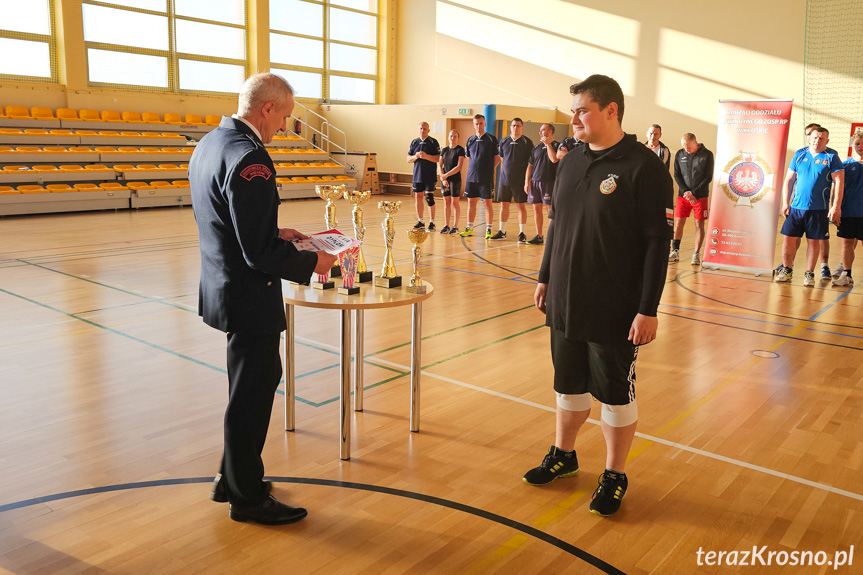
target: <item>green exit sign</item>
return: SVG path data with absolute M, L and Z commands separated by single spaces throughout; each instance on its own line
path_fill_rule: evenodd
M 458 114 L 461 115 L 470 115 L 471 113 L 471 109 L 469 108 L 459 108 L 458 110 Z

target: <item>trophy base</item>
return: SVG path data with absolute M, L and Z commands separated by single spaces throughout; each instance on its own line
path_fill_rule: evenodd
M 360 288 L 356 286 L 350 288 L 344 287 L 339 287 L 337 290 L 338 293 L 342 295 L 355 295 L 360 293 Z
M 331 268 L 331 269 L 329 273 L 329 277 L 341 277 L 342 275 L 340 266 L 336 265 Z
M 335 286 L 334 282 L 330 281 L 326 282 L 313 282 L 312 287 L 317 290 L 324 290 L 333 289 Z
M 374 285 L 377 287 L 387 288 L 389 289 L 394 288 L 401 287 L 402 283 L 402 277 L 398 276 L 391 278 L 380 276 L 374 277 Z
M 364 272 L 358 272 L 356 282 L 359 283 L 368 283 L 373 281 L 373 272 L 369 271 Z
M 406 286 L 405 291 L 409 293 L 418 294 L 423 294 L 427 293 L 428 286 L 422 285 L 418 286 Z

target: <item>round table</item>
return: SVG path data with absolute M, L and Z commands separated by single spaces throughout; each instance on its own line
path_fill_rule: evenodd
M 286 306 L 285 369 L 286 378 L 285 395 L 285 429 L 292 432 L 295 428 L 295 393 L 294 306 L 341 310 L 340 337 L 340 456 L 344 461 L 350 459 L 350 427 L 348 419 L 351 384 L 351 311 L 356 313 L 355 334 L 354 405 L 356 411 L 363 411 L 363 327 L 365 310 L 370 310 L 412 305 L 411 365 L 410 414 L 410 431 L 419 432 L 420 373 L 422 302 L 433 295 L 434 287 L 427 282 L 423 282 L 427 292 L 421 294 L 408 292 L 405 286 L 394 288 L 375 287 L 372 283 L 354 284 L 360 287 L 360 294 L 346 295 L 338 293 L 336 289 L 320 290 L 309 286 L 283 281 L 283 298 Z

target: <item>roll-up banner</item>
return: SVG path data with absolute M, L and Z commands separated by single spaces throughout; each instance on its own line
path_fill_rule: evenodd
M 722 100 L 719 105 L 718 131 L 714 173 L 704 251 L 703 263 L 706 267 L 759 274 L 771 272 L 774 266 L 774 253 L 784 177 L 792 100 Z

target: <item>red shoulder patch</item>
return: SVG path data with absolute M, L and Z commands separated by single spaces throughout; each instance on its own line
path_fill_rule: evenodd
M 240 174 L 243 178 L 249 181 L 256 177 L 261 177 L 267 180 L 272 176 L 272 172 L 266 165 L 260 164 L 253 164 L 243 169 Z

